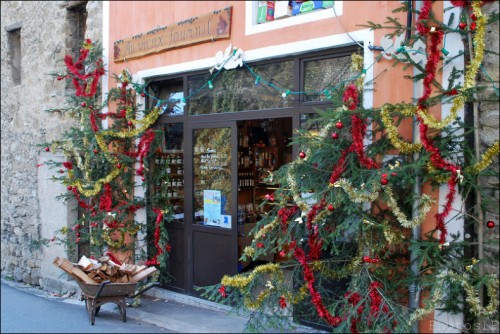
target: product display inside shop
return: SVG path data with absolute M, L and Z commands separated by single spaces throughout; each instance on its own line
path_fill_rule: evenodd
M 249 233 L 255 226 L 260 217 L 270 208 L 262 203 L 273 198 L 273 193 L 277 186 L 272 179 L 272 172 L 276 170 L 282 165 L 292 160 L 292 147 L 288 145 L 292 128 L 292 122 L 290 118 L 281 118 L 279 119 L 262 119 L 238 122 L 238 216 L 237 220 L 238 232 L 238 258 L 242 255 L 243 249 L 252 243 L 252 237 Z M 240 261 L 238 270 L 242 271 L 250 267 L 250 261 Z M 259 258 L 259 261 L 271 262 L 275 259 L 273 253 Z

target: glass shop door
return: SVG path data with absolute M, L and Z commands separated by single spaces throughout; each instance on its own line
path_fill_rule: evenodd
M 190 189 L 187 200 L 191 221 L 189 225 L 188 238 L 190 243 L 188 250 L 189 255 L 187 261 L 191 268 L 189 278 L 191 278 L 190 287 L 212 285 L 218 283 L 224 275 L 233 275 L 237 273 L 237 205 L 236 201 L 237 189 L 237 166 L 234 158 L 237 153 L 236 140 L 237 130 L 235 122 L 217 122 L 216 124 L 212 123 L 192 124 L 188 125 L 188 132 L 191 136 L 189 145 L 192 168 L 192 176 L 188 181 L 186 189 Z M 193 287 L 192 293 L 197 294 Z

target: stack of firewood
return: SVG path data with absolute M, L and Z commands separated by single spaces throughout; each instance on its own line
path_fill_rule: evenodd
M 99 284 L 105 281 L 109 281 L 112 283 L 136 283 L 150 275 L 156 271 L 156 267 L 148 267 L 144 265 L 125 264 L 119 264 L 112 260 L 111 260 L 109 256 L 104 256 L 98 259 L 93 259 L 82 256 L 77 265 L 64 258 L 56 257 L 53 263 L 78 281 L 88 284 Z

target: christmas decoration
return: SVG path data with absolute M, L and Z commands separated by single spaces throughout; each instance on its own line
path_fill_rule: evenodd
M 364 88 L 363 65 L 359 55 L 353 55 L 351 71 L 361 72 L 336 90 L 328 90 L 332 107 L 314 117 L 314 126 L 322 130 L 312 136 L 305 127 L 293 140 L 300 152 L 297 159 L 274 172 L 273 177 L 280 186 L 275 192 L 275 201 L 251 233 L 254 239 L 252 245 L 244 249 L 242 260 L 255 260 L 263 255 L 276 252 L 280 262 L 265 264 L 232 277 L 225 276 L 220 284 L 202 288 L 205 296 L 223 303 L 249 308 L 253 313 L 251 328 L 261 328 L 257 322 L 269 321 L 268 311 L 289 307 L 294 309 L 294 318 L 303 316 L 300 310 L 314 310 L 314 314 L 307 313 L 307 321 L 327 326 L 331 332 L 410 332 L 417 321 L 438 307 L 449 312 L 467 312 L 472 317 L 495 317 L 498 304 L 498 277 L 479 273 L 477 267 L 491 258 L 472 261 L 464 255 L 464 250 L 471 245 L 448 231 L 447 224 L 458 216 L 472 224 L 484 223 L 468 211 L 457 212 L 452 206 L 458 195 L 466 197 L 475 192 L 484 191 L 473 181 L 480 173 L 498 179 L 498 171 L 490 167 L 499 149 L 498 141 L 486 149 L 479 160 L 474 159 L 464 133 L 468 126 L 457 116 L 480 88 L 476 79 L 485 52 L 484 35 L 488 20 L 494 20 L 481 12 L 483 2 L 473 1 L 462 4 L 466 16 L 474 14 L 476 27 L 457 31 L 457 22 L 439 23 L 431 1 L 424 1 L 418 13 L 415 31 L 397 58 L 423 72 L 410 78 L 423 87 L 422 94 L 412 102 L 392 104 L 386 103 L 379 108 L 365 109 L 362 102 Z M 472 55 L 464 70 L 452 69 L 457 74 L 449 78 L 448 88 L 440 85 L 438 77 L 447 64 L 442 56 L 457 57 L 444 48 L 444 37 L 449 33 L 471 34 Z M 415 120 L 417 141 L 409 141 L 398 126 L 407 119 Z M 414 309 L 408 307 L 408 292 L 411 288 L 421 290 L 421 304 Z M 406 55 L 412 45 L 424 45 L 423 64 Z M 428 185 L 442 185 L 446 193 L 440 205 Z M 412 237 L 412 230 L 423 225 L 424 220 L 434 225 L 421 236 Z M 448 115 L 439 120 L 430 112 L 450 103 Z M 488 297 L 486 306 L 476 295 L 484 286 Z M 344 128 L 349 135 L 337 141 L 331 141 L 340 137 L 336 131 Z M 281 284 L 286 272 L 293 284 Z M 427 186 L 423 188 L 416 180 L 417 174 Z M 224 299 L 216 291 L 225 286 Z M 372 29 L 381 29 L 377 24 L 369 24 Z M 280 314 L 274 313 L 274 318 L 284 320 Z M 401 10 L 413 10 L 404 4 Z M 457 304 L 463 295 L 464 304 Z M 420 192 L 411 193 L 416 186 Z
M 66 244 L 70 252 L 81 243 L 89 245 L 89 256 L 102 253 L 102 247 L 108 247 L 110 257 L 114 254 L 124 254 L 132 248 L 139 232 L 155 228 L 157 224 L 139 224 L 133 220 L 134 212 L 146 204 L 133 197 L 135 166 L 137 160 L 140 166 L 137 171 L 141 176 L 148 167 L 152 146 L 158 147 L 160 143 L 155 138 L 155 131 L 149 129 L 161 113 L 161 105 L 156 105 L 151 109 L 142 111 L 142 117 L 136 118 L 138 112 L 137 95 L 129 73 L 125 70 L 114 76 L 119 86 L 110 90 L 107 99 L 101 103 L 99 91 L 100 78 L 105 74 L 99 45 L 87 38 L 76 61 L 70 54 L 63 58 L 68 74 L 54 74 L 57 80 L 68 80 L 75 89 L 74 94 L 69 101 L 70 105 L 66 110 L 70 116 L 74 116 L 79 122 L 78 126 L 63 134 L 62 139 L 54 141 L 47 146 L 46 151 L 60 152 L 66 156 L 66 162 L 49 162 L 50 167 L 60 168 L 61 176 L 54 179 L 66 185 L 69 192 L 62 196 L 75 198 L 82 213 L 74 223 L 74 228 L 68 230 L 63 227 L 58 231 L 61 236 L 55 239 Z M 164 274 L 164 280 L 168 279 L 165 265 L 168 252 L 166 230 L 162 228 L 155 235 L 154 243 L 149 248 L 152 252 L 143 255 L 143 260 L 158 265 L 161 261 L 160 269 Z M 159 202 L 152 199 L 147 210 L 161 210 L 168 213 L 168 201 Z M 108 127 L 104 130 L 100 121 L 108 118 Z M 102 112 L 107 107 L 110 112 Z M 171 217 L 165 214 L 165 220 Z M 130 257 L 125 261 L 134 261 Z
M 495 226 L 495 222 L 490 220 L 491 221 L 488 221 L 486 225 L 487 225 L 488 228 L 493 229 Z

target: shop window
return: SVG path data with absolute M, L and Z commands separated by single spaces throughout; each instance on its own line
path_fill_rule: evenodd
M 246 1 L 246 6 L 245 31 L 246 35 L 254 34 L 306 23 L 331 18 L 342 15 L 342 5 L 343 1 Z
M 9 59 L 9 64 L 11 68 L 11 76 L 13 85 L 19 85 L 21 82 L 21 28 L 16 28 L 18 29 L 8 30 Z
M 185 103 L 182 102 L 182 98 L 184 98 L 183 85 L 183 78 L 176 78 L 151 84 L 146 88 L 146 92 L 148 96 L 152 96 L 163 101 L 162 105 L 164 109 L 164 113 L 172 116 L 179 115 L 183 115 L 184 111 Z M 149 105 L 154 106 L 157 101 L 150 98 Z
M 219 113 L 234 112 L 249 110 L 259 110 L 275 108 L 284 108 L 293 106 L 293 96 L 290 95 L 284 98 L 281 92 L 277 91 L 274 87 L 282 88 L 287 87 L 293 90 L 294 84 L 294 64 L 293 59 L 261 65 L 251 66 L 254 75 L 245 67 L 227 71 L 220 72 L 218 76 L 211 80 L 210 85 L 214 88 L 208 89 L 208 82 L 212 77 L 210 73 L 192 76 L 188 77 L 188 92 L 190 97 L 188 101 L 188 111 L 190 115 L 195 115 Z M 271 85 L 261 83 L 257 80 L 255 75 L 270 83 Z
M 344 83 L 355 78 L 359 73 L 355 72 L 350 69 L 351 63 L 351 56 L 348 55 L 340 57 L 306 61 L 304 63 L 304 69 L 303 92 L 304 90 L 303 99 L 304 102 L 312 102 L 327 101 L 330 99 L 329 94 L 333 95 L 333 91 L 340 88 Z M 325 95 L 325 90 L 329 92 Z

